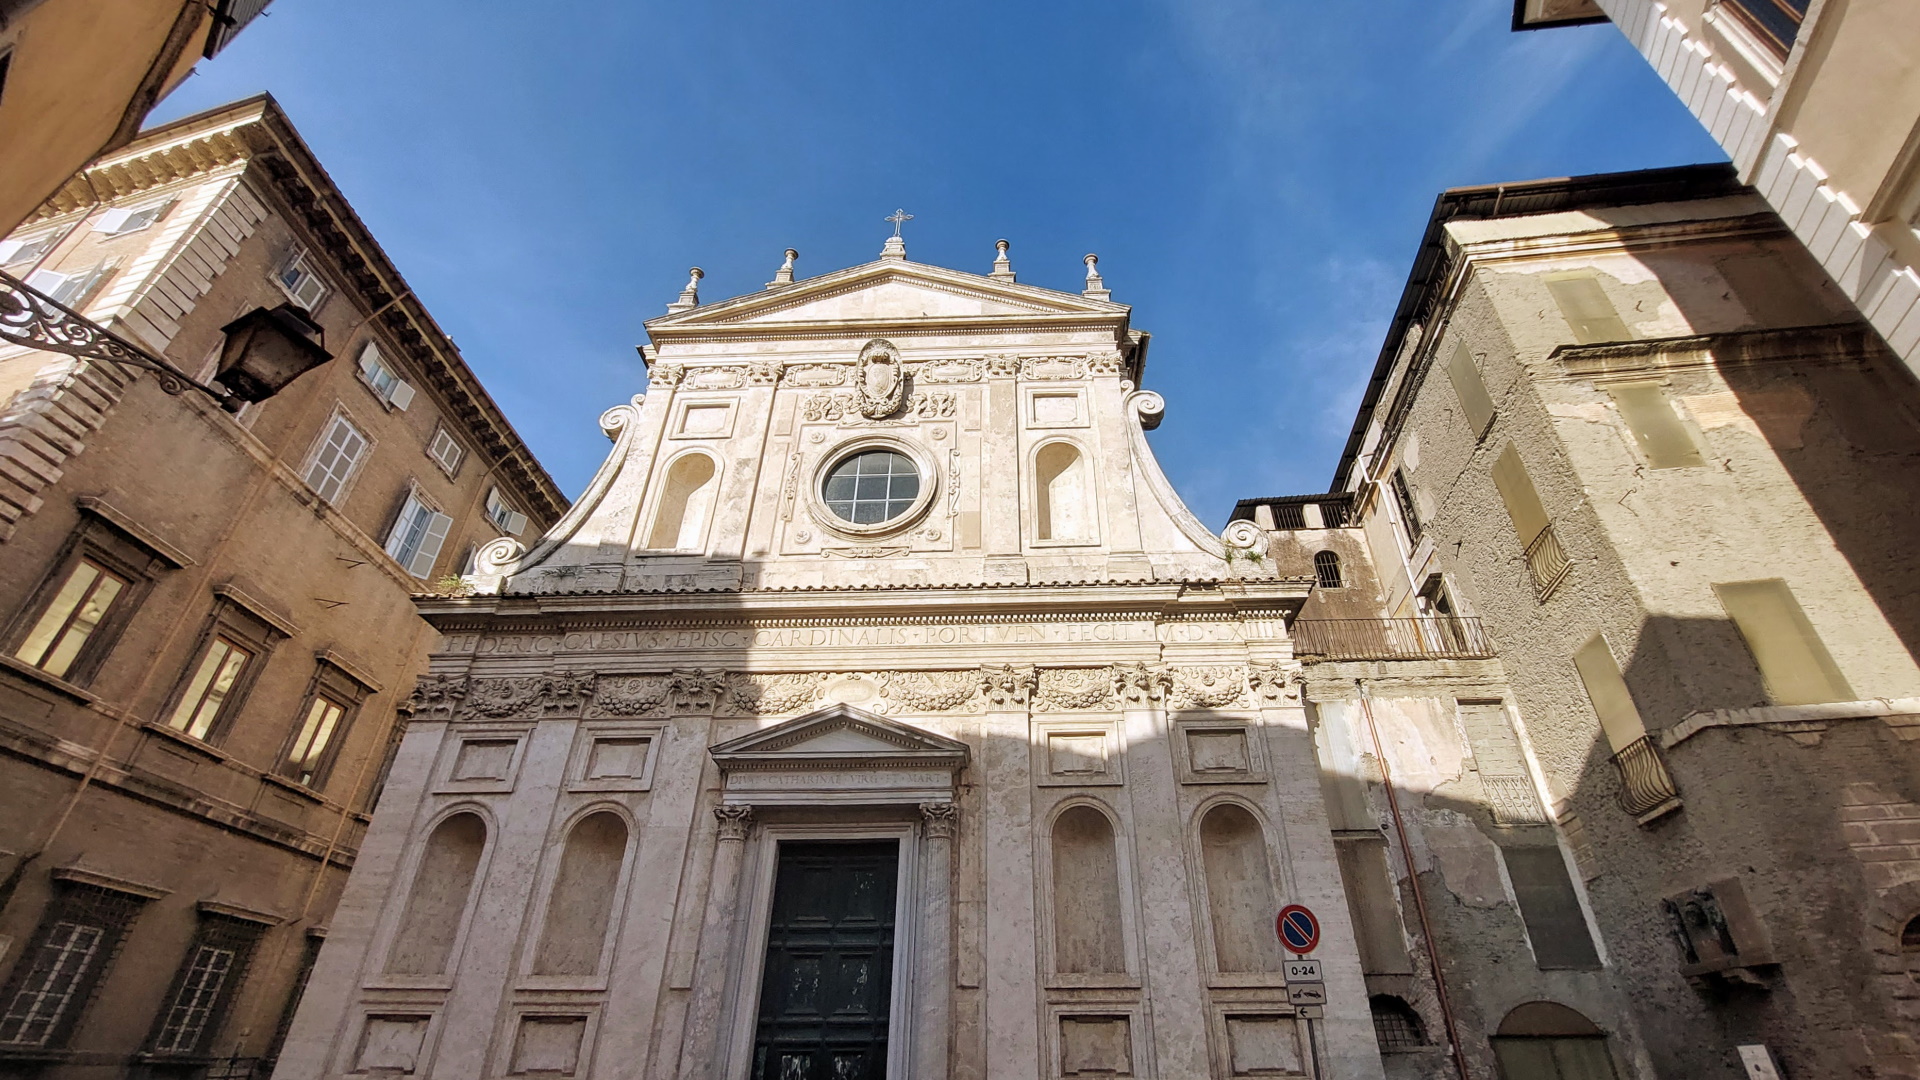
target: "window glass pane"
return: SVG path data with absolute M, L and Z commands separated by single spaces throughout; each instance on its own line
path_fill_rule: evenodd
M 826 478 L 822 491 L 829 510 L 844 520 L 858 524 L 878 524 L 898 517 L 910 509 L 920 493 L 921 481 L 918 469 L 907 456 L 892 451 L 874 450 L 855 454 L 834 467 Z
M 307 473 L 306 481 L 325 501 L 332 503 L 338 498 L 360 455 L 366 447 L 366 440 L 345 417 L 336 417 Z
M 1729 5 L 1742 13 L 1785 53 L 1794 42 L 1808 6 L 1808 0 L 1728 0 Z
M 168 722 L 169 726 L 185 732 L 196 738 L 205 738 L 251 654 L 223 638 L 216 638 L 200 663 Z
M 311 783 L 317 770 L 343 711 L 343 707 L 324 697 L 316 697 L 310 706 L 288 756 L 288 767 L 301 783 Z
M 414 496 L 410 495 L 400 511 L 386 545 L 386 551 L 398 562 L 406 566 L 418 551 L 426 533 L 428 518 L 433 512 Z
M 1652 469 L 1664 469 L 1703 465 L 1703 458 L 1690 433 L 1682 422 L 1664 388 L 1658 383 L 1615 384 L 1608 389 L 1636 444 Z
M 103 571 L 90 562 L 83 560 L 72 572 L 47 609 L 36 623 L 16 653 L 16 658 L 38 666 L 50 650 L 54 641 L 86 594 Z
M 66 677 L 80 652 L 124 587 L 125 581 L 90 560 L 83 559 L 76 567 L 15 654 L 17 658 L 37 666 L 57 677 Z

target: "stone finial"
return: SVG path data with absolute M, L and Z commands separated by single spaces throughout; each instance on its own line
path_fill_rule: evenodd
M 799 253 L 795 249 L 789 248 L 784 251 L 785 258 L 783 263 L 777 271 L 774 279 L 766 284 L 767 289 L 777 289 L 794 283 L 794 266 Z
M 1009 255 L 1010 243 L 1004 238 L 996 241 L 996 255 L 990 277 L 994 279 L 1013 283 L 1017 278 L 1011 266 Z
M 1104 301 L 1110 300 L 1110 292 L 1105 286 L 1102 278 L 1097 269 L 1098 258 L 1096 254 L 1089 253 L 1083 260 L 1087 267 L 1087 271 L 1083 297 Z
M 698 288 L 699 281 L 704 277 L 704 271 L 697 266 L 690 269 L 690 278 L 676 302 L 669 304 L 667 309 L 670 314 L 691 310 L 699 305 Z

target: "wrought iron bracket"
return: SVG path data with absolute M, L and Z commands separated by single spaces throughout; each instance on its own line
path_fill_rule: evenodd
M 13 276 L 0 270 L 0 342 L 38 350 L 52 351 L 86 359 L 105 361 L 154 373 L 161 389 L 169 395 L 180 395 L 193 388 L 228 411 L 237 411 L 242 403 L 226 390 L 197 381 L 165 360 L 98 324 Z

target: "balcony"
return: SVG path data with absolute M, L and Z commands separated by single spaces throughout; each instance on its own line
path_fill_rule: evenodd
M 1613 756 L 1612 760 L 1619 774 L 1621 785 L 1617 797 L 1620 806 L 1644 825 L 1682 806 L 1679 793 L 1656 748 L 1649 737 L 1643 737 L 1627 745 Z
M 1568 573 L 1570 565 L 1552 525 L 1548 523 L 1526 548 L 1525 555 L 1538 601 L 1545 603 Z
M 1486 659 L 1495 653 L 1477 617 L 1425 617 L 1395 619 L 1298 619 L 1293 626 L 1296 654 L 1304 661 L 1359 660 Z

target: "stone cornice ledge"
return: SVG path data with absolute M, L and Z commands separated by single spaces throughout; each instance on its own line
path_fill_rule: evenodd
M 1882 718 L 1905 738 L 1920 737 L 1920 698 L 1911 697 L 1785 706 L 1767 706 L 1694 712 L 1678 723 L 1658 733 L 1662 749 L 1671 749 L 1702 731 L 1718 727 L 1741 727 L 1783 724 L 1822 724 L 1844 720 Z

